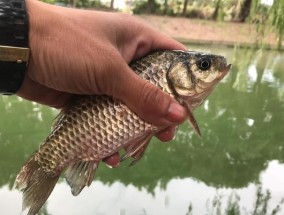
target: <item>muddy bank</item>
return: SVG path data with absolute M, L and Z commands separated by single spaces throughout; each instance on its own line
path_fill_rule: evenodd
M 144 20 L 152 26 L 162 32 L 178 40 L 188 44 L 192 43 L 203 44 L 219 44 L 231 46 L 239 45 L 240 46 L 253 46 L 258 41 L 260 41 L 260 38 L 257 33 L 256 29 L 256 25 L 244 23 L 219 22 L 215 22 L 206 20 L 201 20 L 191 19 L 179 17 L 157 16 L 151 15 L 140 15 L 139 17 Z M 266 48 L 275 48 L 277 44 L 275 34 L 271 32 L 266 32 L 262 41 Z

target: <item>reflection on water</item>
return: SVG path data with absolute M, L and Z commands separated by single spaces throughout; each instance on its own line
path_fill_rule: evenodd
M 283 196 L 284 188 L 283 189 L 284 171 L 280 172 L 277 170 L 283 170 L 284 167 L 274 160 L 268 165 L 272 165 L 271 170 L 264 171 L 261 175 L 261 182 L 266 189 L 269 189 L 272 196 L 271 199 L 265 191 L 259 190 L 258 186 L 251 183 L 246 187 L 238 189 L 226 188 L 217 188 L 208 186 L 201 182 L 190 178 L 181 179 L 177 178 L 171 179 L 163 189 L 159 184 L 150 192 L 145 188 L 139 188 L 131 184 L 126 185 L 118 181 L 108 184 L 101 181 L 94 181 L 90 188 L 86 189 L 77 197 L 71 195 L 69 186 L 65 183 L 59 183 L 51 195 L 47 205 L 44 210 L 48 212 L 42 214 L 70 215 L 87 214 L 113 215 L 112 214 L 130 215 L 137 214 L 163 214 L 167 215 L 182 214 L 206 214 L 210 215 L 221 214 L 265 214 L 263 213 L 254 213 L 255 209 L 259 210 L 265 208 L 268 202 L 271 209 L 268 209 L 269 214 L 279 205 Z M 1 207 L 0 212 L 5 212 L 5 214 L 19 214 L 21 210 L 21 194 L 16 190 L 11 191 L 6 185 L 0 189 Z M 277 180 L 275 184 L 271 185 L 271 177 L 277 176 Z M 273 173 L 274 169 L 278 172 Z M 232 213 L 225 213 L 230 211 Z
M 138 164 L 131 168 L 125 163 L 119 168 L 110 170 L 101 164 L 92 187 L 86 189 L 77 197 L 72 197 L 69 189 L 63 179 L 56 187 L 42 213 L 55 215 L 66 214 L 166 214 L 252 214 L 258 210 L 264 210 L 267 204 L 267 212 L 253 214 L 270 214 L 278 205 L 282 205 L 281 200 L 284 196 L 284 172 L 283 157 L 284 135 L 283 131 L 284 117 L 284 62 L 284 54 L 270 51 L 257 51 L 209 47 L 210 51 L 226 56 L 229 62 L 233 64 L 232 72 L 217 88 L 201 108 L 197 109 L 195 114 L 203 133 L 203 139 L 198 138 L 187 124 L 181 125 L 176 138 L 171 144 L 162 145 L 154 138 L 145 156 Z M 49 132 L 52 121 L 56 115 L 57 111 L 34 103 L 27 102 L 15 97 L 0 97 L 0 115 L 1 119 L 0 128 L 0 154 L 1 158 L 0 167 L 0 214 L 12 215 L 20 212 L 21 198 L 18 192 L 10 189 L 17 173 L 23 163 L 39 145 Z M 191 47 L 191 49 L 201 50 L 205 47 Z M 260 185 L 263 192 L 257 192 Z M 262 203 L 256 209 L 257 202 Z

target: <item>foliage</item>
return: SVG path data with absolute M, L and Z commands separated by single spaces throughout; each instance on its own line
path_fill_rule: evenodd
M 273 208 L 272 209 L 268 209 L 268 205 L 269 205 L 271 199 L 271 195 L 269 191 L 268 190 L 264 191 L 262 190 L 261 186 L 257 185 L 256 193 L 255 202 L 253 206 L 253 210 L 245 213 L 243 212 L 248 211 L 248 209 L 240 207 L 240 197 L 236 192 L 232 192 L 230 196 L 228 198 L 227 203 L 226 205 L 222 204 L 225 202 L 222 195 L 218 194 L 212 199 L 214 200 L 208 200 L 207 205 L 207 207 L 208 215 L 239 215 L 243 214 L 256 215 L 275 215 L 279 214 L 280 210 L 283 205 L 283 199 Z
M 74 3 L 76 7 L 81 8 L 98 8 L 103 9 L 107 8 L 107 6 L 103 4 L 102 4 L 100 0 L 41 0 L 41 1 L 52 4 L 56 4 L 66 6 L 72 6 Z
M 271 28 L 269 28 L 268 23 L 269 11 L 269 7 L 266 6 L 262 4 L 260 4 L 260 0 L 254 0 L 253 3 L 252 10 L 250 14 L 250 17 L 249 22 L 255 25 L 256 27 L 257 35 L 255 39 L 255 44 L 258 46 L 262 46 L 262 42 L 267 32 L 270 31 Z
M 260 0 L 254 0 L 253 3 L 252 11 L 250 17 L 250 21 L 255 24 L 256 24 L 256 29 L 258 33 L 258 37 L 256 39 L 256 43 L 261 43 L 262 38 L 268 33 L 266 32 L 272 31 L 276 32 L 277 40 L 277 46 L 279 50 L 280 48 L 281 50 L 284 31 L 284 1 L 280 0 L 274 0 L 274 2 L 272 6 L 265 5 L 260 3 Z
M 138 0 L 136 1 L 128 1 L 128 6 L 134 14 L 141 14 L 145 13 L 150 14 L 163 14 L 173 16 L 184 16 L 189 18 L 208 19 L 223 21 L 238 21 L 242 22 L 246 20 L 246 16 L 250 14 L 250 21 L 256 25 L 258 35 L 255 43 L 260 44 L 265 35 L 266 32 L 271 30 L 270 26 L 273 26 L 277 34 L 278 44 L 278 48 L 281 48 L 282 38 L 284 31 L 284 1 L 280 0 L 275 0 L 273 5 L 271 8 L 262 4 L 260 0 L 200 0 Z M 98 0 L 42 0 L 42 1 L 53 4 L 60 4 L 79 7 L 90 8 L 95 8 L 103 10 L 109 10 L 111 6 L 106 4 L 106 1 Z M 248 2 L 252 2 L 252 4 L 247 4 Z
M 72 5 L 74 1 L 75 3 L 77 8 L 78 7 L 82 7 L 86 8 L 95 7 L 99 7 L 100 5 L 100 1 L 98 0 L 79 0 L 73 1 L 75 0 L 71 1 L 73 0 L 55 0 L 57 4 L 58 3 L 65 5 Z
M 183 1 L 181 0 L 175 0 L 177 1 L 172 0 L 168 0 L 167 3 L 167 6 L 168 8 L 166 12 L 166 15 L 175 16 L 181 15 L 182 11 L 183 11 L 182 8 Z M 163 3 L 162 8 L 164 7 L 165 9 L 166 5 L 165 3 L 164 5 Z
M 271 9 L 272 23 L 272 24 L 276 29 L 276 30 L 278 37 L 278 48 L 280 49 L 282 44 L 282 40 L 284 31 L 284 1 L 282 0 L 274 0 L 274 3 Z
M 140 1 L 135 1 L 134 4 L 133 13 L 136 14 L 141 14 L 145 13 L 149 14 L 158 13 L 160 11 L 161 5 L 154 0 L 149 0 L 147 1 L 144 0 Z
M 50 4 L 53 4 L 57 1 L 55 0 L 42 0 L 42 1 Z

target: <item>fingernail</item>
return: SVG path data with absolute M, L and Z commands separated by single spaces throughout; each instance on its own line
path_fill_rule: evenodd
M 173 102 L 174 103 L 171 103 L 169 108 L 168 111 L 167 120 L 168 120 L 173 123 L 179 123 L 183 121 L 186 115 L 186 113 L 184 107 L 177 103 Z

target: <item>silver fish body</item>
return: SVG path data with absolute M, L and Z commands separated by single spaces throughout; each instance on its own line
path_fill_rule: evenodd
M 133 112 L 121 101 L 106 95 L 95 95 L 93 96 L 74 96 L 67 108 L 63 110 L 56 120 L 52 132 L 40 147 L 22 168 L 15 181 L 15 186 L 23 192 L 23 209 L 29 208 L 29 215 L 36 214 L 51 193 L 61 173 L 65 170 L 65 177 L 71 188 L 73 195 L 78 195 L 84 187 L 91 184 L 96 169 L 100 161 L 123 148 L 127 148 L 123 160 L 131 156 L 137 161 L 142 157 L 149 142 L 154 135 L 163 128 L 146 122 Z M 230 67 L 224 57 L 197 52 L 175 51 L 163 51 L 153 53 L 129 65 L 133 71 L 142 78 L 154 84 L 180 102 L 187 109 L 189 120 L 196 132 L 200 134 L 199 128 L 193 116 L 192 111 L 201 104 L 210 93 L 214 87 L 228 72 Z

